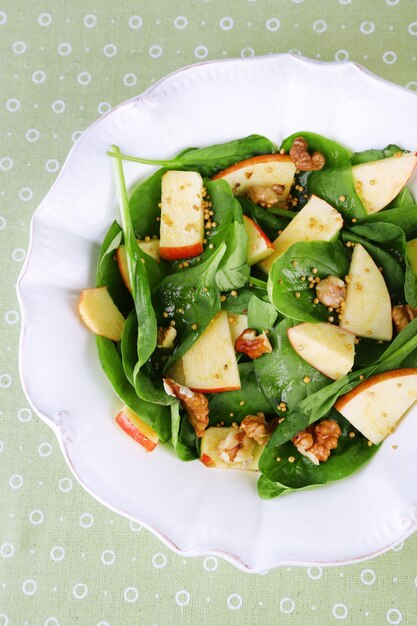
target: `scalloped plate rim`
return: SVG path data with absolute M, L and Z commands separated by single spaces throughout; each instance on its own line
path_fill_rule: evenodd
M 372 552 L 349 559 L 337 559 L 329 561 L 293 559 L 277 559 L 263 567 L 252 567 L 244 562 L 238 555 L 217 548 L 199 546 L 186 550 L 177 545 L 152 523 L 146 522 L 114 506 L 104 498 L 98 495 L 81 479 L 72 463 L 59 427 L 35 405 L 27 388 L 23 372 L 23 358 L 27 327 L 28 307 L 25 307 L 25 286 L 24 281 L 30 266 L 35 236 L 35 224 L 42 211 L 47 209 L 49 199 L 59 184 L 72 157 L 77 150 L 77 139 L 69 151 L 57 177 L 47 193 L 36 208 L 31 218 L 28 247 L 28 252 L 16 283 L 16 292 L 21 314 L 21 325 L 18 354 L 19 358 L 19 374 L 22 388 L 30 406 L 38 417 L 53 430 L 56 436 L 63 455 L 72 474 L 85 491 L 105 507 L 127 519 L 140 524 L 154 535 L 176 554 L 189 557 L 212 556 L 222 558 L 243 572 L 248 573 L 263 573 L 279 566 L 298 566 L 302 567 L 321 566 L 329 567 L 359 563 L 376 557 L 392 549 L 413 534 L 417 529 L 417 521 L 413 520 L 409 527 L 387 544 Z M 405 87 L 396 84 L 377 75 L 360 64 L 352 61 L 320 61 L 295 54 L 283 53 L 256 56 L 243 59 L 239 58 L 221 59 L 199 62 L 182 67 L 161 78 L 144 91 L 120 103 L 93 122 L 82 132 L 82 136 L 88 135 L 102 120 L 116 111 L 133 103 L 139 102 L 153 93 L 165 82 L 179 75 L 198 68 L 209 66 L 254 63 L 263 60 L 282 58 L 290 58 L 302 64 L 333 68 L 345 67 L 360 72 L 366 79 L 404 92 L 413 97 L 414 93 Z

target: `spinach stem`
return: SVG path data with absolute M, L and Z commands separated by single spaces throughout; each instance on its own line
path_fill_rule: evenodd
M 109 151 L 106 153 L 108 156 L 115 157 L 122 160 L 140 163 L 143 164 L 153 165 L 168 166 L 172 166 L 174 160 L 155 160 L 142 158 L 123 154 L 119 152 L 113 151 L 115 146 L 112 146 L 113 150 Z
M 265 290 L 267 290 L 267 282 L 263 281 L 252 276 L 250 276 L 248 282 L 253 285 L 261 288 Z

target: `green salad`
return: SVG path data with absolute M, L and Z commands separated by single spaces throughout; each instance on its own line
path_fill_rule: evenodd
M 167 443 L 182 461 L 200 460 L 207 467 L 259 471 L 258 494 L 267 499 L 345 478 L 369 461 L 417 398 L 417 206 L 406 185 L 416 165 L 417 155 L 395 145 L 353 153 L 331 139 L 309 132 L 298 132 L 285 139 L 279 147 L 266 137 L 255 135 L 209 147 L 185 149 L 173 159 L 151 160 L 123 154 L 116 145 L 108 153 L 114 166 L 120 216 L 110 227 L 100 248 L 95 287 L 83 290 L 79 303 L 80 318 L 96 334 L 100 363 L 123 406 L 115 417 L 116 423 L 147 452 Z M 128 191 L 122 165 L 125 160 L 159 167 Z

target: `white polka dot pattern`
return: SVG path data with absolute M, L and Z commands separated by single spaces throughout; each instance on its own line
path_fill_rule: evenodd
M 5 0 L 0 11 L 0 70 L 2 90 L 0 105 L 0 236 L 4 253 L 0 289 L 0 326 L 2 353 L 0 364 L 0 479 L 2 490 L 0 513 L 0 626 L 72 626 L 76 623 L 97 626 L 144 623 L 150 626 L 210 624 L 342 624 L 351 626 L 415 623 L 415 611 L 417 535 L 368 563 L 328 569 L 320 566 L 285 567 L 251 576 L 239 572 L 221 558 L 213 555 L 190 559 L 174 554 L 137 522 L 126 520 L 105 509 L 80 487 L 65 464 L 53 433 L 31 412 L 20 387 L 17 358 L 20 320 L 14 285 L 27 253 L 30 216 L 58 175 L 67 154 L 84 129 L 122 101 L 135 96 L 164 75 L 184 65 L 219 58 L 238 57 L 247 58 L 273 52 L 288 52 L 326 61 L 354 61 L 366 65 L 372 71 L 417 92 L 416 0 L 336 0 L 326 3 L 297 0 L 284 2 L 199 0 L 107 2 L 55 2 L 36 0 L 22 4 Z

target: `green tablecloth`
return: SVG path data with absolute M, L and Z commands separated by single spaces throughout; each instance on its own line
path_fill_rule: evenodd
M 413 0 L 222 0 L 124 0 L 71 0 L 4 0 L 0 8 L 0 239 L 2 254 L 0 293 L 0 420 L 0 626 L 134 626 L 260 624 L 295 624 L 313 626 L 342 622 L 347 625 L 417 624 L 417 536 L 377 559 L 357 565 L 330 569 L 285 567 L 260 575 L 245 575 L 220 559 L 177 557 L 148 532 L 105 509 L 84 492 L 71 476 L 52 432 L 29 409 L 19 383 L 17 352 L 20 320 L 14 285 L 26 254 L 31 215 L 57 175 L 67 153 L 82 130 L 110 108 L 141 91 L 175 68 L 202 60 L 291 51 L 321 60 L 355 60 L 390 80 L 417 90 L 417 2 Z

